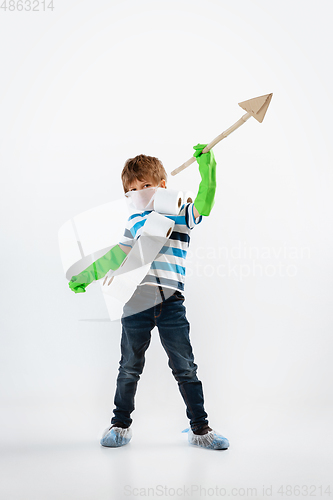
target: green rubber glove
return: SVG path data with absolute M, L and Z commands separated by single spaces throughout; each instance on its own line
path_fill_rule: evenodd
M 87 268 L 79 274 L 72 277 L 69 283 L 70 289 L 77 293 L 84 293 L 87 286 L 95 280 L 101 279 L 106 275 L 109 270 L 114 270 L 118 269 L 121 264 L 126 257 L 126 253 L 121 249 L 119 245 L 114 245 L 105 255 L 98 259 Z
M 202 178 L 197 195 L 194 202 L 194 206 L 201 215 L 207 216 L 209 215 L 214 204 L 214 199 L 216 187 L 216 163 L 213 151 L 211 149 L 209 152 L 202 154 L 202 151 L 208 144 L 198 144 L 193 148 L 196 150 L 193 156 L 195 157 L 199 165 L 199 171 Z

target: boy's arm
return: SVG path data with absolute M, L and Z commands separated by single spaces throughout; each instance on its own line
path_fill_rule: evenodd
M 206 144 L 198 144 L 193 148 L 196 150 L 194 154 L 199 165 L 199 171 L 202 179 L 200 183 L 198 193 L 194 202 L 193 212 L 195 218 L 199 217 L 200 215 L 207 216 L 209 215 L 214 204 L 214 200 L 216 188 L 216 163 L 213 151 L 211 150 L 206 153 L 202 154 L 202 150 L 206 147 Z
M 193 210 L 195 220 L 196 219 L 202 214 L 199 214 L 199 213 L 195 207 L 194 205 Z
M 119 247 L 122 248 L 120 249 L 126 253 L 127 256 L 129 252 L 130 252 L 131 248 L 130 246 L 121 244 L 122 243 L 119 243 Z
M 105 255 L 98 259 L 78 275 L 72 277 L 69 283 L 69 287 L 76 293 L 84 293 L 87 286 L 95 280 L 103 278 L 109 270 L 117 270 L 126 257 L 128 252 L 132 248 L 127 247 L 128 251 L 127 251 L 123 245 L 114 245 Z

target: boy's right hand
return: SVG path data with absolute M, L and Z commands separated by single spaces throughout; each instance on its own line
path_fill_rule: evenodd
M 80 274 L 72 277 L 68 284 L 70 288 L 70 289 L 76 293 L 82 293 L 86 292 L 86 287 L 91 283 L 87 283 L 83 281 L 87 281 L 84 277 L 84 272 Z
M 83 271 L 79 274 L 72 277 L 69 283 L 70 289 L 77 293 L 84 293 L 87 286 L 91 283 L 96 280 L 96 281 L 104 277 L 110 269 L 114 270 L 118 269 L 118 268 L 126 257 L 126 253 L 121 249 L 119 245 L 115 245 L 103 256 L 98 259 L 89 266 Z

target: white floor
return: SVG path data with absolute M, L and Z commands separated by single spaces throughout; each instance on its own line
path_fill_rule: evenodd
M 143 420 L 138 414 L 133 425 L 133 437 L 131 442 L 123 448 L 113 449 L 100 447 L 99 440 L 104 429 L 108 424 L 104 416 L 93 411 L 81 413 L 75 405 L 59 406 L 39 406 L 35 404 L 28 407 L 5 407 L 2 414 L 1 439 L 3 444 L 0 459 L 1 477 L 0 498 L 6 500 L 51 500 L 55 499 L 86 500 L 110 500 L 122 498 L 219 498 L 223 497 L 264 499 L 268 497 L 277 498 L 297 498 L 302 497 L 329 498 L 326 489 L 331 479 L 331 497 L 333 493 L 332 475 L 333 465 L 331 419 L 329 412 L 314 411 L 303 418 L 298 415 L 275 414 L 276 418 L 260 419 L 254 414 L 238 417 L 224 429 L 218 428 L 230 441 L 230 449 L 225 451 L 205 450 L 187 445 L 187 434 L 181 434 L 183 420 L 159 421 L 159 426 L 154 425 L 154 417 Z

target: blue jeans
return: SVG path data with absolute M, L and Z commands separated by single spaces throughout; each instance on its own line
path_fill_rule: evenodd
M 204 409 L 204 399 L 201 381 L 196 377 L 197 367 L 195 363 L 189 336 L 190 325 L 186 317 L 186 310 L 183 303 L 185 299 L 180 291 L 167 290 L 160 287 L 149 285 L 143 285 L 138 287 L 130 300 L 125 304 L 122 319 L 121 358 L 114 401 L 115 406 L 114 415 L 111 420 L 111 424 L 122 423 L 128 426 L 132 423 L 131 414 L 135 408 L 134 401 L 137 385 L 145 363 L 145 353 L 150 343 L 152 329 L 157 325 L 162 345 L 166 352 L 169 360 L 168 364 L 178 384 L 179 389 L 186 406 L 186 414 L 190 421 L 191 430 L 195 431 L 208 424 L 207 415 Z M 136 305 L 139 301 L 140 305 L 144 302 L 150 305 L 154 303 L 155 305 L 144 310 L 138 309 Z

